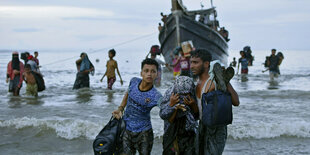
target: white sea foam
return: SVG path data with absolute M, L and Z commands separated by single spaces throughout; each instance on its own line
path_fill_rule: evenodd
M 29 127 L 36 128 L 38 128 L 42 130 L 47 130 L 51 129 L 54 130 L 59 137 L 71 140 L 72 139 L 81 137 L 85 137 L 88 139 L 94 139 L 95 137 L 103 127 L 97 123 L 95 123 L 88 121 L 72 119 L 62 119 L 58 120 L 44 119 L 38 119 L 34 118 L 22 117 L 23 118 L 19 118 L 8 120 L 1 120 L 0 123 L 0 127 L 14 127 L 17 129 L 21 129 Z
M 73 139 L 83 137 L 92 141 L 95 137 L 103 127 L 103 124 L 88 121 L 72 119 L 39 119 L 33 118 L 24 117 L 8 120 L 0 120 L 0 127 L 4 128 L 13 127 L 21 130 L 24 128 L 32 127 L 33 128 L 38 128 L 41 130 L 54 130 L 58 137 L 70 140 Z M 310 123 L 303 121 L 294 121 L 296 122 L 278 123 L 266 123 L 262 122 L 253 124 L 233 125 L 228 125 L 228 136 L 235 139 L 245 139 L 249 138 L 251 139 L 274 138 L 284 136 L 290 136 L 306 138 L 310 138 Z M 163 134 L 163 126 L 154 124 L 153 128 L 155 137 L 161 137 Z
M 284 136 L 292 136 L 296 137 L 309 138 L 310 136 L 310 122 L 302 121 L 304 120 L 300 120 L 298 121 L 277 122 L 271 123 L 261 122 L 257 122 L 249 124 L 237 125 L 232 125 L 228 126 L 228 136 L 237 139 L 252 138 L 256 139 L 269 138 L 274 138 Z

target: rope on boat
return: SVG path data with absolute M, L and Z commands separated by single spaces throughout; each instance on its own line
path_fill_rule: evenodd
M 113 48 L 127 44 L 135 41 L 150 37 L 151 36 L 159 32 L 155 32 L 141 36 L 138 37 L 133 39 L 118 43 L 114 45 L 100 49 L 95 50 L 91 52 L 86 53 L 89 54 L 87 55 L 99 52 L 105 50 Z M 72 57 L 66 58 L 65 59 L 59 60 L 49 63 L 43 65 L 41 66 L 46 66 L 50 65 L 55 64 L 66 61 L 76 58 L 76 56 Z

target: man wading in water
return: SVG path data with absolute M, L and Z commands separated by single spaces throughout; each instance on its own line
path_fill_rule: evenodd
M 208 93 L 215 90 L 215 84 L 210 82 L 213 80 L 208 80 L 210 77 L 209 71 L 210 67 L 210 62 L 212 58 L 211 54 L 207 51 L 202 49 L 197 49 L 191 53 L 191 70 L 194 76 L 198 76 L 199 79 L 196 88 L 196 95 L 198 103 L 199 114 L 199 118 L 202 119 L 202 105 L 207 103 L 201 103 L 201 97 L 203 93 Z M 208 154 L 217 155 L 222 154 L 224 149 L 227 137 L 227 127 L 226 125 L 215 127 L 207 127 L 203 125 L 201 121 L 200 121 L 199 126 L 199 154 L 210 155 Z M 219 75 L 215 75 L 215 79 L 220 87 L 221 90 L 224 89 L 228 91 L 231 95 L 232 103 L 235 107 L 239 105 L 239 99 L 238 95 L 230 83 L 226 85 L 223 78 L 222 69 L 218 63 L 215 63 L 213 71 Z M 222 74 L 222 77 L 219 76 Z
M 18 52 L 13 52 L 12 57 L 12 61 L 9 62 L 7 68 L 7 74 L 6 83 L 10 82 L 9 83 L 9 92 L 13 92 L 14 97 L 19 95 L 20 88 L 22 87 L 23 77 L 22 77 L 24 70 L 24 66 L 22 62 L 20 61 L 19 60 L 19 56 Z
M 152 108 L 158 105 L 160 100 L 162 96 L 153 85 L 155 79 L 157 75 L 157 70 L 159 66 L 157 62 L 152 59 L 147 58 L 142 61 L 141 70 L 142 68 L 141 75 L 142 79 L 134 77 L 130 81 L 128 90 L 124 96 L 123 100 L 120 106 L 111 114 L 118 119 L 121 117 L 124 110 L 126 106 L 126 109 L 123 118 L 126 124 L 126 129 L 123 136 L 123 154 L 130 155 L 135 155 L 137 149 L 140 155 L 149 155 L 152 149 L 154 137 L 150 117 L 150 112 Z
M 80 58 L 76 62 L 77 69 L 78 71 L 75 82 L 73 88 L 73 89 L 77 89 L 85 87 L 89 87 L 89 74 L 90 72 L 93 76 L 94 74 L 94 70 L 95 70 L 93 65 L 88 58 L 87 54 L 85 53 L 81 53 Z
M 283 55 L 281 56 L 276 55 L 276 49 L 272 49 L 271 52 L 272 53 L 268 59 L 267 60 L 267 65 L 269 68 L 269 72 L 270 80 L 275 80 L 273 79 L 278 77 L 280 73 L 279 66 L 281 63 L 283 59 Z

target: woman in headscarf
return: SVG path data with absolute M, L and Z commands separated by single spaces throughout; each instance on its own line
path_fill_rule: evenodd
M 13 52 L 12 55 L 12 61 L 9 62 L 7 68 L 7 77 L 6 82 L 8 83 L 9 81 L 9 92 L 13 92 L 14 97 L 19 95 L 20 88 L 22 87 L 23 78 L 22 75 L 24 71 L 24 67 L 23 63 L 19 61 L 19 56 L 18 52 Z
M 78 72 L 76 78 L 73 88 L 73 89 L 77 89 L 85 87 L 89 87 L 89 73 L 91 73 L 91 75 L 94 75 L 95 69 L 93 65 L 90 61 L 86 53 L 81 53 L 80 58 L 76 62 Z
M 175 81 L 173 86 L 170 87 L 166 92 L 161 103 L 160 108 L 160 116 L 164 121 L 163 151 L 163 154 L 168 155 L 181 154 L 190 155 L 195 154 L 195 135 L 196 137 L 198 123 L 197 122 L 199 116 L 197 104 L 195 94 L 195 86 L 193 81 L 190 77 L 184 76 L 178 76 Z

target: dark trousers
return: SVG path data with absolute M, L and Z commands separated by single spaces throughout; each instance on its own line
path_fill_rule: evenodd
M 130 155 L 135 155 L 136 153 L 136 151 L 138 151 L 140 155 L 150 155 L 150 154 L 152 150 L 153 142 L 154 139 L 153 130 L 151 129 L 146 131 L 140 132 L 133 132 L 126 130 L 125 131 L 123 137 L 123 153 L 121 154 Z

